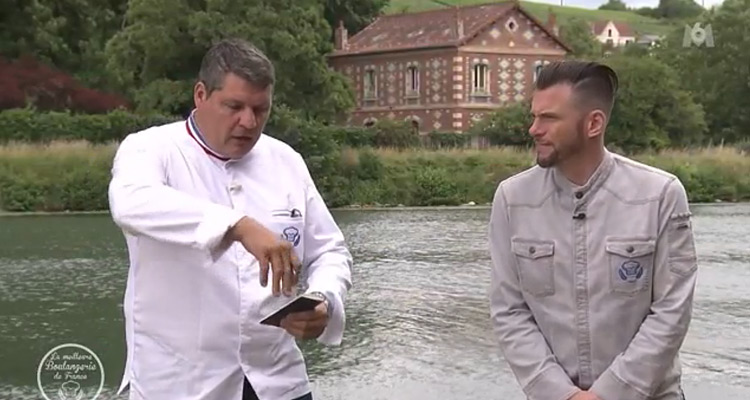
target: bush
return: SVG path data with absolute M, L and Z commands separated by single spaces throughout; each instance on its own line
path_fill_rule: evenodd
M 488 115 L 469 129 L 470 134 L 487 138 L 492 146 L 499 146 L 527 147 L 531 145 L 532 141 L 528 131 L 533 121 L 529 112 L 529 106 L 528 102 L 510 104 Z
M 56 111 L 69 110 L 86 113 L 104 113 L 117 109 L 129 107 L 128 103 L 123 97 L 86 88 L 69 75 L 41 63 L 29 56 L 25 56 L 11 62 L 0 57 L 0 109 L 22 108 L 31 105 L 42 111 Z
M 395 148 L 401 149 L 418 147 L 421 143 L 418 134 L 413 131 L 409 123 L 402 121 L 394 121 L 385 119 L 379 121 L 371 128 L 374 132 L 374 144 L 376 147 Z
M 31 145 L 14 145 L 0 148 L 0 209 L 8 211 L 79 211 L 104 210 L 108 209 L 107 188 L 110 178 L 111 161 L 116 149 L 114 145 L 93 147 L 81 142 L 76 143 L 55 143 L 49 146 Z
M 442 132 L 435 131 L 428 133 L 427 137 L 428 147 L 435 149 L 452 148 L 462 148 L 466 147 L 470 144 L 473 137 L 470 133 L 466 133 Z
M 333 136 L 336 142 L 338 143 L 343 147 L 351 147 L 355 148 L 370 147 L 376 147 L 375 130 L 362 127 L 346 127 L 332 126 L 330 127 L 333 131 Z
M 485 204 L 491 201 L 498 182 L 531 166 L 534 160 L 531 152 L 507 148 L 480 150 L 432 150 L 347 149 L 325 155 L 307 155 L 308 163 L 323 197 L 330 208 L 351 205 L 398 205 L 415 206 L 464 204 L 470 202 Z M 19 211 L 107 210 L 107 188 L 112 158 L 116 149 L 115 144 L 93 146 L 84 142 L 73 143 L 31 144 L 0 146 L 0 210 Z M 638 160 L 676 174 L 684 184 L 691 202 L 736 201 L 750 201 L 750 157 L 732 148 L 717 148 L 686 151 L 671 151 L 638 155 Z
M 83 140 L 92 143 L 103 143 L 111 141 L 120 141 L 128 134 L 154 125 L 168 123 L 176 120 L 176 118 L 159 115 L 141 115 L 119 110 L 104 114 L 72 114 L 68 112 L 41 112 L 31 109 L 0 110 L 0 143 L 6 143 L 10 141 L 33 142 L 47 143 L 59 140 Z

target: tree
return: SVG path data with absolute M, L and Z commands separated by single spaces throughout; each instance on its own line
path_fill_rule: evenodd
M 17 58 L 23 55 L 28 55 L 70 73 L 87 84 L 102 88 L 107 85 L 107 77 L 101 73 L 105 64 L 102 50 L 107 39 L 113 35 L 120 27 L 127 0 L 36 0 L 32 1 L 0 0 L 3 13 L 0 19 L 0 53 L 9 58 Z
M 607 143 L 626 152 L 632 152 L 663 148 L 671 145 L 684 146 L 702 143 L 706 130 L 703 108 L 696 103 L 691 93 L 680 88 L 680 81 L 667 65 L 652 57 L 634 57 L 618 54 L 607 59 L 606 63 L 614 69 L 618 75 L 620 86 L 606 136 Z
M 106 46 L 107 70 L 113 75 L 115 84 L 134 98 L 140 110 L 158 111 L 173 114 L 180 114 L 191 107 L 190 81 L 195 79 L 203 50 L 202 44 L 195 41 L 191 31 L 190 18 L 196 11 L 187 0 L 129 0 L 125 20 L 125 26 L 110 39 Z
M 750 95 L 750 47 L 746 45 L 750 40 L 750 0 L 726 0 L 721 6 L 708 12 L 699 21 L 699 26 L 693 25 L 672 32 L 656 52 L 656 56 L 670 66 L 673 73 L 682 83 L 685 88 L 694 93 L 696 100 L 705 108 L 710 140 L 717 143 L 724 142 L 730 143 L 748 139 L 750 132 Z M 709 47 L 707 42 L 696 44 L 690 34 L 694 28 L 704 29 L 710 26 L 713 39 L 713 47 Z
M 350 33 L 356 33 L 371 23 L 376 17 L 380 15 L 385 6 L 388 4 L 388 0 L 326 0 L 326 3 L 324 15 L 330 26 L 335 28 L 339 25 L 339 21 L 343 21 L 344 25 Z
M 217 0 L 130 0 L 126 19 L 127 25 L 111 39 L 107 46 L 108 66 L 122 87 L 134 88 L 133 94 L 140 108 L 157 107 L 158 111 L 183 113 L 191 107 L 190 89 L 197 74 L 202 55 L 211 44 L 220 39 L 228 37 L 248 38 L 270 57 L 276 68 L 275 100 L 305 113 L 305 117 L 331 121 L 353 106 L 353 96 L 344 77 L 328 67 L 325 57 L 332 49 L 331 27 L 323 17 L 324 7 L 320 0 Z
M 119 108 L 128 108 L 125 100 L 115 95 L 104 93 L 84 87 L 70 75 L 42 63 L 30 56 L 23 56 L 17 60 L 7 61 L 0 56 L 0 109 L 24 108 L 30 106 L 39 111 L 67 111 L 90 113 L 104 113 Z
M 704 11 L 703 8 L 692 0 L 660 0 L 657 9 L 657 17 L 672 19 L 681 19 L 697 17 L 699 15 Z
M 604 4 L 599 7 L 600 10 L 627 11 L 627 7 L 625 3 L 621 0 L 609 0 L 608 2 Z
M 532 141 L 528 131 L 533 121 L 530 112 L 530 102 L 527 101 L 510 104 L 502 107 L 486 116 L 471 127 L 469 134 L 484 137 L 489 140 L 491 145 L 502 146 L 527 147 L 531 145 Z
M 600 56 L 602 49 L 601 43 L 597 41 L 591 32 L 589 24 L 584 20 L 578 17 L 573 17 L 562 22 L 560 28 L 560 35 L 562 39 L 572 50 L 572 54 L 569 54 L 569 57 L 578 58 L 586 58 Z

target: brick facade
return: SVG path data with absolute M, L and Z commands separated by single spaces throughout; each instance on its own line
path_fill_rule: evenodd
M 515 3 L 492 4 L 382 17 L 350 39 L 342 26 L 338 28 L 336 34 L 336 50 L 330 57 L 331 67 L 349 77 L 356 94 L 356 106 L 347 123 L 361 126 L 384 118 L 411 121 L 421 134 L 436 131 L 466 132 L 476 120 L 502 105 L 527 99 L 533 86 L 537 66 L 553 60 L 562 59 L 569 50 L 555 35 L 554 28 L 542 25 Z

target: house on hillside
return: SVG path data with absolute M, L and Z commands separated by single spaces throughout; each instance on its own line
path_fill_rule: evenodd
M 623 22 L 608 20 L 604 21 L 598 21 L 591 24 L 591 31 L 597 40 L 606 45 L 613 47 L 618 47 L 635 42 L 636 38 L 635 32 L 629 24 Z
M 660 41 L 664 39 L 663 35 L 649 34 L 639 35 L 636 41 L 637 44 L 646 47 L 653 47 L 657 45 Z
M 329 56 L 330 66 L 350 78 L 356 91 L 356 108 L 350 116 L 349 125 L 369 126 L 382 119 L 408 120 L 417 132 L 445 131 L 464 132 L 487 113 L 503 105 L 527 99 L 538 72 L 544 64 L 564 58 L 570 49 L 557 37 L 554 14 L 546 24 L 537 20 L 516 2 L 505 2 L 462 7 L 456 7 L 413 13 L 382 16 L 351 38 L 342 24 L 335 31 L 335 49 Z

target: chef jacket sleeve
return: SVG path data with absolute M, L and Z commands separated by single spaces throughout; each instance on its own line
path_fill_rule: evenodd
M 123 140 L 115 154 L 112 169 L 112 176 L 108 191 L 110 211 L 114 222 L 125 231 L 137 235 L 142 235 L 156 240 L 183 245 L 202 250 L 212 250 L 221 243 L 227 231 L 245 215 L 234 209 L 192 196 L 168 186 L 167 180 L 170 173 L 165 146 L 160 146 L 146 131 L 129 135 Z

